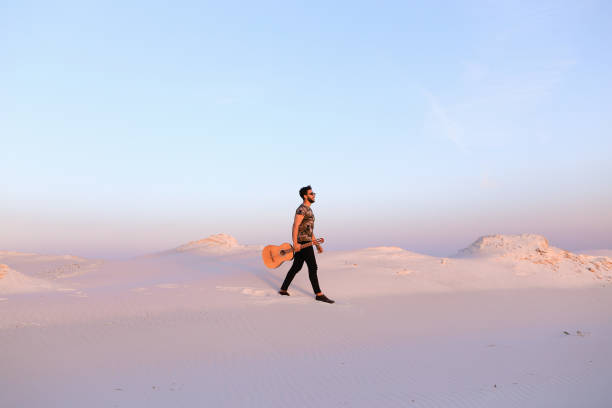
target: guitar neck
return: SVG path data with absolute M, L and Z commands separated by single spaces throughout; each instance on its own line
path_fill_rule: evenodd
M 324 239 L 322 238 L 320 238 L 315 241 L 304 244 L 301 245 L 301 248 L 305 248 L 309 247 L 313 245 L 318 245 L 324 242 Z

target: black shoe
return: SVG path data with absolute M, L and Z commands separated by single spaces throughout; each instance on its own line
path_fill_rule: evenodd
M 281 295 L 291 296 L 290 295 L 286 290 L 279 290 L 279 292 L 277 292 Z
M 324 295 L 318 295 L 314 298 L 318 301 L 320 301 L 328 303 L 334 303 L 335 301 L 328 298 Z

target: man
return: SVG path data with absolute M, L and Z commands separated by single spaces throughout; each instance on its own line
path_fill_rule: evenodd
M 334 303 L 334 301 L 326 297 L 320 289 L 317 274 L 317 266 L 314 251 L 312 246 L 307 247 L 302 249 L 301 245 L 317 241 L 313 232 L 314 226 L 314 215 L 310 207 L 315 201 L 315 195 L 310 185 L 299 189 L 300 196 L 304 202 L 297 208 L 292 230 L 292 239 L 294 251 L 294 261 L 280 289 L 279 294 L 289 296 L 288 289 L 290 284 L 295 276 L 301 269 L 305 261 L 308 267 L 309 278 L 315 293 L 315 300 L 330 303 Z M 322 254 L 323 250 L 320 245 L 316 245 L 318 252 Z

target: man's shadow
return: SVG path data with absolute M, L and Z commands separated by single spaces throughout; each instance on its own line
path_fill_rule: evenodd
M 259 267 L 248 265 L 242 265 L 243 269 L 247 270 L 270 287 L 276 291 L 279 290 L 283 282 L 287 272 L 283 270 L 284 268 L 273 269 L 279 272 L 282 276 L 280 277 L 273 273 L 271 269 L 266 268 L 265 266 Z M 295 278 L 291 286 L 293 289 L 308 296 L 312 294 L 312 292 L 305 289 L 299 285 L 295 285 Z

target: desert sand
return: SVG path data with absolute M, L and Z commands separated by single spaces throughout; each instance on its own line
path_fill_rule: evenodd
M 262 245 L 241 245 L 231 235 L 219 234 L 153 254 L 122 261 L 110 261 L 72 256 L 0 251 L 0 407 L 191 407 L 195 406 L 260 407 L 608 407 L 612 406 L 612 311 L 612 260 L 606 251 L 576 254 L 552 246 L 540 235 L 494 235 L 482 237 L 450 257 L 433 257 L 394 247 L 367 248 L 353 251 L 326 251 L 318 256 L 320 286 L 336 304 L 315 302 L 305 266 L 289 288 L 290 297 L 276 293 L 290 265 L 266 270 L 261 260 Z

